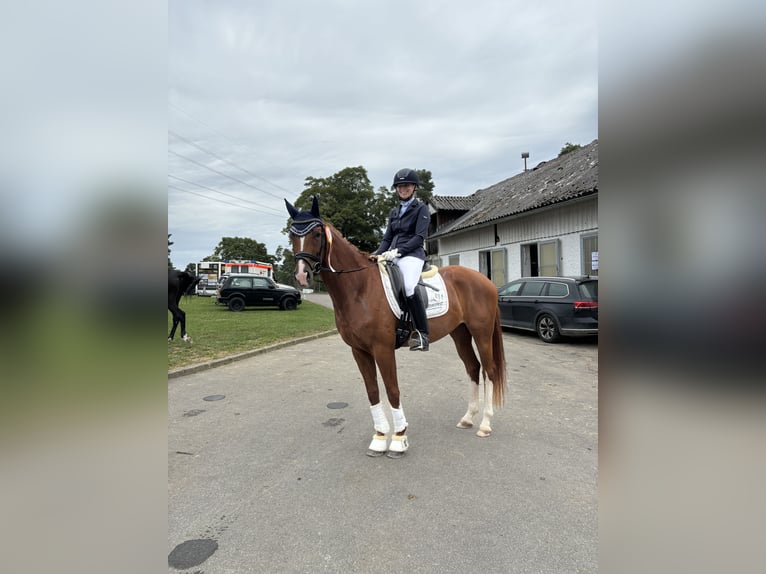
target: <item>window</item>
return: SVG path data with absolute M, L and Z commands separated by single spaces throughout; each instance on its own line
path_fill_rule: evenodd
M 232 287 L 247 288 L 252 287 L 252 280 L 249 278 L 241 278 L 237 277 L 232 279 Z
M 269 286 L 269 282 L 265 279 L 260 277 L 256 277 L 254 278 L 253 279 L 253 286 L 256 288 L 268 288 Z
M 561 283 L 553 282 L 548 284 L 548 291 L 547 295 L 554 297 L 564 297 L 568 295 L 569 292 L 567 284 Z
M 499 291 L 499 296 L 514 296 L 518 295 L 520 290 L 523 285 L 522 281 L 521 282 L 513 283 L 504 288 Z
M 543 281 L 530 281 L 524 283 L 523 289 L 521 291 L 521 296 L 538 296 L 540 295 L 545 284 Z
M 588 235 L 583 235 L 581 241 L 582 263 L 582 270 L 583 275 L 589 275 L 598 276 L 599 272 L 598 234 L 590 234 Z
M 584 282 L 579 285 L 580 292 L 583 297 L 596 300 L 598 299 L 598 281 L 595 280 L 591 281 Z
M 459 265 L 460 263 L 460 255 L 458 254 L 453 254 L 455 255 L 450 255 L 448 259 L 448 265 Z

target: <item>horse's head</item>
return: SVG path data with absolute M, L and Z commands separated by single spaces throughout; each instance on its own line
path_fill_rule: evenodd
M 325 226 L 320 216 L 317 198 L 313 196 L 312 207 L 310 211 L 303 211 L 296 208 L 285 199 L 287 209 L 293 221 L 289 229 L 289 235 L 296 263 L 295 277 L 302 286 L 309 287 L 312 283 L 314 273 L 318 273 L 322 263 L 325 241 Z

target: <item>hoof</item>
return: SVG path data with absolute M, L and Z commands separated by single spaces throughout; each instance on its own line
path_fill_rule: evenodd
M 462 419 L 456 424 L 457 428 L 466 429 L 472 428 L 473 427 L 473 423 L 471 421 L 467 421 L 463 419 Z
M 480 429 L 476 434 L 478 437 L 485 438 L 490 436 L 492 431 L 490 430 L 492 429 Z
M 366 455 L 370 457 L 379 457 L 383 455 L 384 454 L 386 454 L 385 451 L 377 451 L 370 449 L 366 450 Z
M 389 450 L 386 454 L 388 458 L 394 459 L 398 459 L 403 457 L 405 453 L 406 452 L 392 451 Z
M 188 343 L 192 343 L 192 338 L 187 335 L 186 334 L 183 338 L 184 341 Z

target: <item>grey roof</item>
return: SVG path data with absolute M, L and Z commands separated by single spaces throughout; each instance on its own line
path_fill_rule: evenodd
M 476 203 L 475 194 L 470 196 L 433 196 L 428 200 L 428 204 L 439 210 L 450 210 L 469 211 Z
M 589 144 L 550 161 L 542 162 L 535 167 L 466 197 L 473 204 L 464 215 L 436 231 L 431 237 L 443 236 L 450 233 L 565 201 L 597 193 L 598 189 L 598 139 Z M 441 199 L 435 196 L 431 204 L 437 207 L 437 201 Z

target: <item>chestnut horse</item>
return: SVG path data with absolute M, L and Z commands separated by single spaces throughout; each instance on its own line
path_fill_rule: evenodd
M 296 262 L 295 277 L 301 285 L 309 287 L 315 273 L 319 273 L 332 300 L 339 334 L 350 347 L 364 381 L 371 409 L 375 432 L 367 452 L 371 457 L 386 453 L 392 458 L 399 458 L 408 449 L 407 424 L 400 400 L 395 354 L 397 319 L 388 304 L 377 264 L 371 262 L 368 255 L 351 244 L 330 224 L 321 220 L 317 200 L 314 196 L 311 211 L 300 211 L 284 199 L 292 221 L 290 238 Z M 484 412 L 477 435 L 483 437 L 490 436 L 493 407 L 499 408 L 503 404 L 506 376 L 506 367 L 499 313 L 497 289 L 491 281 L 479 272 L 460 266 L 445 266 L 438 271 L 444 279 L 449 300 L 448 313 L 429 320 L 430 341 L 434 342 L 450 334 L 471 381 L 468 410 L 456 425 L 460 428 L 473 428 L 473 417 L 479 412 L 479 376 L 482 369 L 485 383 Z M 382 377 L 393 420 L 394 432 L 389 446 L 387 436 L 391 429 L 381 403 L 377 379 L 376 364 Z M 473 340 L 479 353 L 478 359 L 471 344 Z M 493 385 L 485 384 L 488 376 Z

